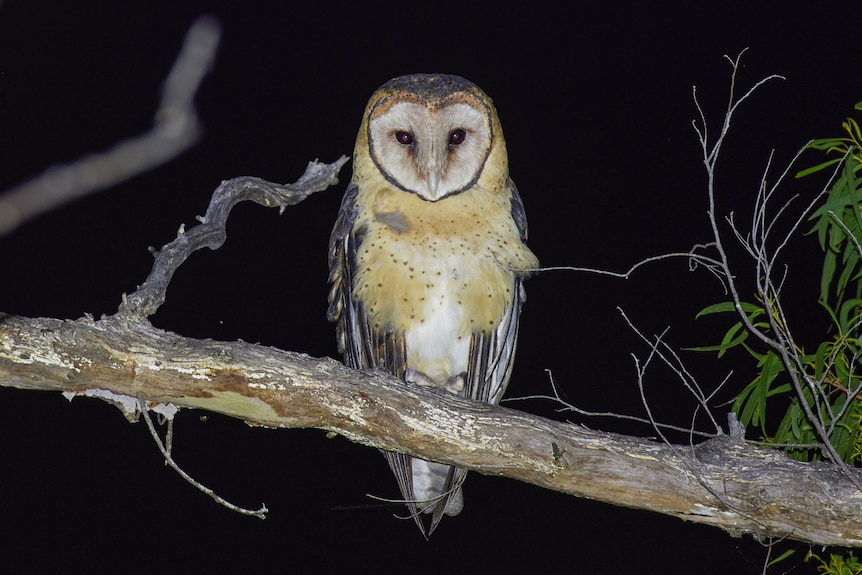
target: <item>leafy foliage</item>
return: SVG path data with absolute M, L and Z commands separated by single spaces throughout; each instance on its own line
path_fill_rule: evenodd
M 824 253 L 819 302 L 831 321 L 831 328 L 813 354 L 799 349 L 792 350 L 798 355 L 799 380 L 807 382 L 799 394 L 789 380 L 786 362 L 779 351 L 761 346 L 759 340 L 752 341 L 743 321 L 737 321 L 727 330 L 719 345 L 697 348 L 702 351 L 717 351 L 720 358 L 731 348 L 742 346 L 757 362 L 757 375 L 734 400 L 733 409 L 742 425 L 758 427 L 765 439 L 783 445 L 791 457 L 801 460 L 821 458 L 819 444 L 822 440 L 806 411 L 818 418 L 837 454 L 847 463 L 858 466 L 862 460 L 862 378 L 859 373 L 862 354 L 862 131 L 855 120 L 849 118 L 842 124 L 846 137 L 813 140 L 807 147 L 830 154 L 841 154 L 799 172 L 796 177 L 807 176 L 831 167 L 838 170 L 835 180 L 810 218 L 814 223 L 809 233 L 816 236 Z M 706 307 L 697 316 L 731 312 L 745 315 L 752 327 L 767 333 L 772 325 L 782 325 L 782 317 L 775 303 L 758 294 L 758 302 L 741 304 L 739 311 L 731 301 Z M 767 407 L 776 403 L 772 398 L 785 398 L 779 405 L 785 412 L 773 436 L 768 436 Z M 862 573 L 843 566 L 841 570 L 820 571 L 824 573 Z M 862 110 L 862 101 L 855 108 Z
M 862 563 L 850 552 L 846 557 L 841 555 L 831 554 L 827 561 L 814 554 L 810 554 L 806 557 L 806 561 L 813 561 L 817 562 L 817 572 L 822 575 L 858 575 L 862 574 Z
M 862 295 L 862 284 L 859 280 L 860 266 L 860 239 L 862 235 L 862 214 L 859 209 L 862 198 L 861 181 L 855 176 L 862 168 L 862 132 L 857 122 L 849 118 L 841 125 L 850 137 L 844 138 L 814 140 L 808 146 L 814 149 L 840 152 L 841 158 L 833 159 L 797 173 L 798 178 L 821 170 L 846 158 L 843 168 L 843 173 L 829 192 L 825 202 L 811 217 L 816 223 L 810 232 L 815 232 L 825 255 L 821 286 L 821 301 L 829 301 L 829 288 L 835 281 L 834 294 L 838 302 L 844 299 L 848 285 L 855 282 L 855 291 L 851 297 L 858 300 Z M 862 110 L 862 101 L 855 107 Z M 836 283 L 835 274 L 841 269 Z

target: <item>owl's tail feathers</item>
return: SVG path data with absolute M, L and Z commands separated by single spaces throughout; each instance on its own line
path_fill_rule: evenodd
M 428 536 L 434 531 L 444 515 L 454 516 L 460 513 L 463 508 L 464 502 L 463 493 L 461 487 L 466 477 L 467 471 L 461 468 L 418 460 L 414 460 L 430 466 L 436 466 L 440 468 L 438 473 L 445 474 L 445 481 L 436 498 L 436 504 L 429 505 L 424 512 L 432 514 L 431 522 L 428 532 Z
M 456 471 L 463 471 L 448 465 L 412 458 L 411 465 L 412 469 L 413 489 L 418 508 L 424 513 L 432 515 L 432 524 L 429 530 L 429 535 L 439 521 L 443 514 L 453 516 L 459 514 L 463 507 L 463 495 L 460 487 L 463 477 L 458 482 L 454 482 Z
M 466 470 L 448 465 L 425 461 L 401 454 L 384 452 L 395 475 L 406 504 L 419 529 L 426 538 L 434 531 L 444 515 L 454 516 L 460 513 L 463 507 L 463 495 L 460 487 L 466 476 Z M 430 524 L 426 526 L 421 514 L 431 514 Z

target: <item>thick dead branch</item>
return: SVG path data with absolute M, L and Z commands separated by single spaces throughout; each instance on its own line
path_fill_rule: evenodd
M 666 445 L 652 441 L 585 429 L 505 408 L 472 402 L 430 388 L 410 387 L 385 374 L 354 371 L 338 362 L 246 343 L 188 339 L 153 327 L 149 323 L 119 314 L 106 319 L 68 321 L 7 316 L 0 318 L 0 382 L 5 386 L 41 390 L 55 390 L 101 397 L 137 414 L 137 396 L 150 402 L 202 409 L 273 427 L 312 427 L 336 432 L 358 443 L 457 465 L 485 474 L 505 476 L 580 497 L 659 512 L 695 522 L 717 526 L 735 535 L 751 533 L 760 538 L 783 537 L 825 545 L 862 546 L 862 495 L 843 471 L 828 463 L 797 463 L 774 451 L 756 448 L 725 435 L 695 447 Z M 709 490 L 722 495 L 723 504 Z

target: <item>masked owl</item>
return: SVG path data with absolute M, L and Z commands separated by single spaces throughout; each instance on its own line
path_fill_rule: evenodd
M 527 224 L 521 198 L 509 175 L 507 153 L 499 118 L 490 98 L 472 82 L 453 75 L 419 74 L 395 78 L 376 90 L 367 105 L 354 148 L 352 180 L 346 191 L 329 244 L 330 291 L 328 317 L 337 324 L 338 345 L 348 366 L 359 369 L 381 367 L 410 384 L 438 386 L 465 398 L 498 404 L 510 378 L 524 293 L 522 282 L 539 263 L 526 244 Z M 465 470 L 396 453 L 384 452 L 396 477 L 406 505 L 423 534 L 430 534 L 444 515 L 456 515 L 462 509 Z M 423 522 L 422 513 L 432 516 Z

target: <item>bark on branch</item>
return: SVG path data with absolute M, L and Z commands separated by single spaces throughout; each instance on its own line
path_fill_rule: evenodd
M 134 416 L 140 394 L 149 402 L 209 410 L 270 427 L 312 427 L 336 432 L 358 443 L 457 465 L 485 474 L 505 476 L 580 497 L 672 515 L 690 521 L 715 525 L 734 535 L 750 533 L 760 538 L 783 537 L 825 545 L 862 546 L 862 496 L 845 474 L 829 463 L 798 463 L 775 451 L 755 448 L 727 435 L 696 446 L 671 446 L 647 440 L 590 430 L 506 408 L 471 402 L 428 388 L 407 386 L 386 374 L 354 371 L 336 361 L 245 343 L 190 339 L 152 327 L 149 323 L 120 314 L 98 321 L 86 318 L 73 321 L 0 316 L 0 381 L 4 386 L 96 396 L 118 404 Z

